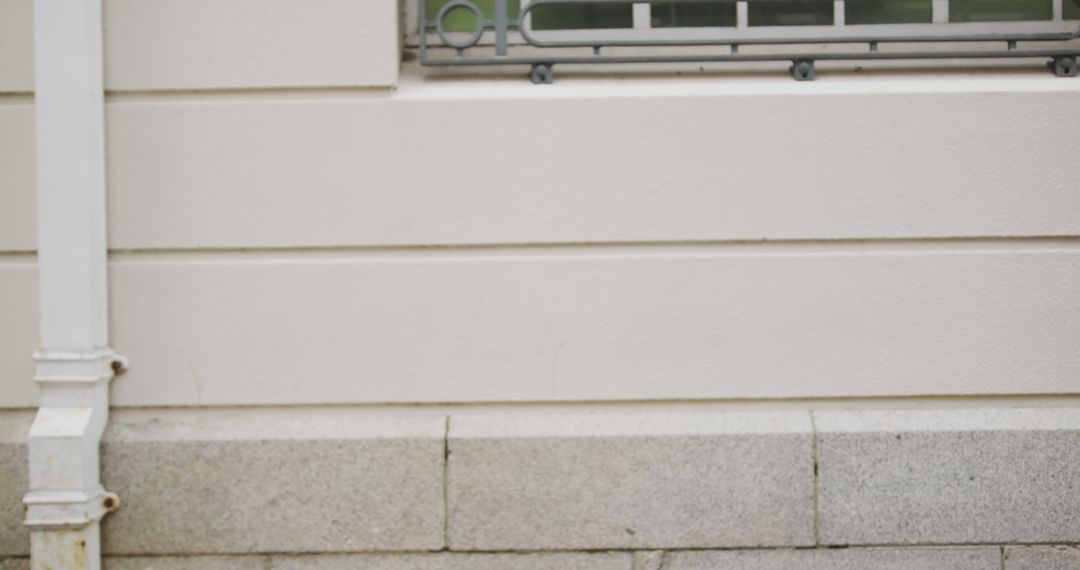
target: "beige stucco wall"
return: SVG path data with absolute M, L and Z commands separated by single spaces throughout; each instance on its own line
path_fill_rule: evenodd
M 393 0 L 271 0 L 105 0 L 104 6 L 106 86 L 113 91 L 340 87 L 388 87 L 396 84 L 398 73 L 398 4 Z M 33 90 L 32 0 L 0 0 L 0 92 L 28 92 Z
M 113 387 L 120 407 L 324 403 L 560 401 L 1076 394 L 1080 371 L 1080 202 L 1075 173 L 1080 81 L 1053 78 L 1040 69 L 944 73 L 827 74 L 811 85 L 784 77 L 563 77 L 554 86 L 535 86 L 522 79 L 424 80 L 398 68 L 398 5 L 390 0 L 274 1 L 107 0 L 106 14 L 108 157 L 113 342 L 133 366 Z M 33 114 L 29 0 L 0 0 L 0 398 L 1 407 L 29 407 L 37 403 L 29 354 L 35 346 Z

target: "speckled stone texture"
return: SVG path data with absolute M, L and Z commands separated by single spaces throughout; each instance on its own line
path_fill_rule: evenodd
M 703 551 L 666 553 L 662 566 L 663 570 L 891 570 L 1000 570 L 1000 552 L 998 548 L 988 547 L 970 548 L 910 548 L 906 549 L 886 548 L 830 549 L 755 551 Z
M 634 555 L 632 570 L 662 570 L 662 566 L 664 559 L 664 551 L 636 551 Z
M 6 559 L 0 560 L 0 570 L 30 570 L 30 562 L 28 558 L 16 558 L 14 559 Z
M 33 416 L 32 412 L 0 412 L 0 556 L 29 556 L 29 534 L 23 525 L 23 507 L 22 500 L 28 486 L 27 448 L 26 443 Z
M 1080 542 L 1080 409 L 1000 410 L 947 410 L 824 412 L 814 414 L 818 435 L 820 534 L 824 544 L 916 544 Z
M 380 555 L 275 556 L 272 560 L 272 570 L 495 570 L 631 570 L 631 555 L 627 553 L 602 553 L 500 554 L 464 554 L 450 553 L 428 554 Z
M 238 556 L 198 556 L 176 557 L 105 557 L 103 561 L 103 570 L 266 570 L 269 564 L 269 557 L 253 555 L 242 555 Z
M 814 544 L 813 445 L 809 413 L 793 413 L 528 415 L 454 416 L 450 422 L 449 495 L 449 540 L 451 548 L 463 550 L 634 549 L 685 547 L 790 546 Z
M 115 414 L 104 439 L 102 468 L 104 485 L 121 496 L 122 509 L 104 519 L 104 549 L 107 554 L 207 554 L 261 552 L 309 552 L 438 550 L 443 547 L 444 511 L 443 485 L 445 418 L 433 416 L 371 416 L 339 411 L 245 410 L 126 414 Z
M 1018 546 L 1016 547 L 1006 547 L 1004 551 L 1005 559 L 1005 570 L 1075 570 L 1080 569 L 1080 548 L 1073 546 Z

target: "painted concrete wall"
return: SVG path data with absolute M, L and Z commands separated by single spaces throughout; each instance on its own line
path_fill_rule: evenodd
M 104 4 L 106 88 L 115 91 L 335 87 L 388 87 L 396 84 L 398 73 L 398 6 L 394 0 L 275 0 L 268 2 L 257 0 L 107 0 Z M 33 90 L 32 40 L 32 0 L 0 0 L 0 92 L 28 92 Z
M 1080 208 L 1075 155 L 1080 119 L 1080 81 L 1054 78 L 1039 69 L 947 73 L 827 74 L 811 85 L 782 76 L 690 78 L 569 78 L 541 88 L 520 79 L 423 80 L 409 67 L 399 73 L 397 4 L 389 0 L 254 1 L 108 0 L 105 15 L 113 346 L 132 360 L 132 370 L 113 385 L 119 407 L 321 403 L 562 401 L 1076 394 L 1080 389 Z M 29 0 L 0 1 L 0 407 L 32 407 L 37 401 L 29 355 L 35 345 L 33 113 Z

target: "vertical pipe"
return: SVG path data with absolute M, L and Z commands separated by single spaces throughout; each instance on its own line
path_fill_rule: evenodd
M 34 8 L 38 210 L 38 244 L 40 307 L 40 345 L 43 350 L 101 348 L 107 345 L 105 242 L 104 118 L 102 64 L 101 0 L 34 0 Z
M 118 498 L 101 487 L 99 469 L 99 444 L 108 416 L 108 385 L 118 359 L 108 347 L 104 100 L 102 50 L 102 0 L 34 0 L 35 93 L 37 169 L 40 349 L 35 354 L 37 382 L 41 389 L 41 403 L 29 435 L 29 489 L 24 499 L 27 526 L 31 529 L 31 568 L 35 570 L 100 570 L 100 518 L 118 506 Z

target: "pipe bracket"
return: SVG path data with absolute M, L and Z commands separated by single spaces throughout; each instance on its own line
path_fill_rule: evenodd
M 99 486 L 90 493 L 71 491 L 32 491 L 26 494 L 23 501 L 26 508 L 24 525 L 33 530 L 67 530 L 83 528 L 99 521 L 106 515 L 117 510 L 120 504 L 118 496 Z

